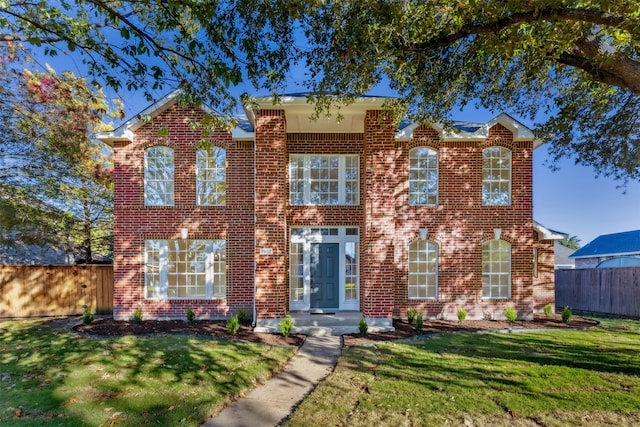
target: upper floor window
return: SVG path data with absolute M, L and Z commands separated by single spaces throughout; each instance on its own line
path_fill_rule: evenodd
M 437 271 L 438 245 L 434 242 L 427 240 L 416 240 L 410 244 L 408 256 L 409 265 L 408 276 L 408 298 L 437 298 Z
M 490 147 L 483 150 L 482 155 L 482 176 L 483 180 L 482 189 L 482 204 L 488 206 L 507 206 L 511 204 L 511 150 L 501 147 Z
M 174 154 L 173 149 L 165 146 L 155 146 L 145 150 L 144 165 L 144 195 L 145 205 L 150 206 L 172 206 L 174 203 Z
M 511 294 L 511 246 L 508 242 L 497 239 L 493 239 L 482 244 L 482 292 L 484 298 L 510 298 Z
M 418 206 L 425 205 L 436 205 L 438 193 L 438 152 L 428 147 L 418 147 L 409 151 L 409 204 Z
M 308 155 L 290 155 L 290 205 L 359 205 L 359 157 L 355 155 Z
M 201 149 L 196 152 L 196 199 L 197 205 L 212 206 L 226 204 L 226 150 L 218 147 L 213 147 L 208 150 Z
M 226 240 L 183 240 L 145 240 L 145 298 L 176 299 L 197 299 L 226 298 Z

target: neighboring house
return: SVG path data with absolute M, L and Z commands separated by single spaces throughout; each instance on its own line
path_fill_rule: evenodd
M 505 307 L 513 306 L 522 318 L 530 318 L 546 304 L 554 302 L 553 240 L 564 238 L 532 221 L 532 153 L 540 143 L 526 127 L 504 113 L 484 125 L 466 123 L 458 134 L 438 127 L 404 123 L 396 129 L 382 111 L 383 98 L 365 97 L 340 110 L 341 119 L 310 120 L 314 110 L 304 96 L 283 97 L 279 106 L 270 98 L 257 98 L 258 110 L 248 110 L 246 119 L 230 132 L 219 130 L 207 135 L 193 124 L 211 112 L 207 107 L 187 108 L 178 106 L 174 92 L 101 139 L 114 146 L 115 172 L 114 317 L 129 320 L 135 308 L 142 307 L 146 318 L 184 318 L 188 306 L 201 318 L 226 318 L 241 308 L 253 313 L 257 326 L 273 326 L 289 312 L 360 311 L 371 325 L 391 326 L 391 318 L 405 316 L 408 308 L 416 308 L 426 316 L 455 319 L 458 308 L 464 307 L 472 318 L 502 318 Z
M 570 257 L 575 260 L 575 264 L 576 268 L 597 268 L 602 262 L 608 261 L 600 267 L 638 266 L 637 259 L 640 259 L 640 230 L 634 230 L 625 232 L 601 235 L 596 238 L 583 247 L 573 253 Z
M 554 241 L 554 259 L 555 269 L 575 269 L 575 262 L 570 256 L 576 251 L 563 245 L 558 241 Z

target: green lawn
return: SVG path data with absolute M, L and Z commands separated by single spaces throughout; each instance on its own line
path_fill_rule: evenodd
M 64 330 L 53 329 L 42 325 L 42 320 L 12 320 L 0 322 L 0 426 L 105 426 L 109 425 L 134 426 L 149 424 L 166 426 L 183 425 L 198 425 L 221 407 L 228 397 L 236 395 L 269 377 L 293 355 L 295 348 L 275 347 L 220 341 L 201 337 L 185 336 L 126 337 L 102 339 L 89 338 Z
M 372 347 L 353 347 L 345 351 L 334 373 L 307 398 L 288 422 L 287 426 L 329 425 L 334 426 L 491 426 L 640 425 L 640 323 L 633 321 L 602 320 L 602 325 L 589 331 L 557 331 L 508 334 L 453 334 L 400 344 L 387 343 Z

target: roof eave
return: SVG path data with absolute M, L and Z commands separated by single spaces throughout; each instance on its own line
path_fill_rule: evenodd
M 570 235 L 552 230 L 545 227 L 538 222 L 534 220 L 534 229 L 542 234 L 543 240 L 562 240 L 568 237 Z
M 489 136 L 490 129 L 497 124 L 500 124 L 511 131 L 514 136 L 514 141 L 533 141 L 534 149 L 543 144 L 541 140 L 536 138 L 532 131 L 526 126 L 505 113 L 501 113 L 490 121 L 480 126 L 478 130 L 471 132 L 459 131 L 461 132 L 446 131 L 442 125 L 438 124 L 431 125 L 440 135 L 441 139 L 445 141 L 468 140 L 486 140 Z M 412 139 L 414 130 L 421 125 L 418 123 L 413 123 L 396 132 L 396 140 L 408 140 Z
M 613 257 L 621 256 L 636 255 L 640 255 L 640 251 L 634 251 L 630 252 L 626 252 L 608 253 L 596 253 L 581 255 L 576 255 L 575 253 L 569 256 L 570 258 L 579 259 L 589 258 L 602 257 L 612 256 Z

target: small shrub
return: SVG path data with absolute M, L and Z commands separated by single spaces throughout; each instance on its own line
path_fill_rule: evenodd
M 196 316 L 195 312 L 190 308 L 187 308 L 186 313 L 186 317 L 188 322 L 190 323 L 194 323 Z
M 362 336 L 366 336 L 368 331 L 368 324 L 365 318 L 363 318 L 365 317 L 361 318 L 358 325 L 359 331 Z
M 140 324 L 142 323 L 143 319 L 143 311 L 142 307 L 138 307 L 140 308 L 136 308 L 133 313 L 133 319 L 135 323 Z
M 226 327 L 229 334 L 234 335 L 238 332 L 240 326 L 237 315 L 235 315 L 228 319 L 228 320 L 226 324 Z
M 467 313 L 463 306 L 457 310 L 457 317 L 459 321 L 459 322 L 463 322 L 466 318 L 467 317 Z
M 87 325 L 91 324 L 94 320 L 94 314 L 90 311 L 89 307 L 86 307 L 83 314 L 83 322 L 86 326 Z
M 414 324 L 417 312 L 415 308 L 409 308 L 407 311 L 407 320 L 409 324 Z
M 550 317 L 553 313 L 553 305 L 550 303 L 544 306 L 544 313 L 546 317 Z
M 241 308 L 240 308 L 237 313 L 238 320 L 240 324 L 245 325 L 249 323 L 249 317 L 247 311 Z
M 569 306 L 565 306 L 562 313 L 562 319 L 564 323 L 568 323 L 571 320 L 572 316 L 572 312 Z
M 285 338 L 289 336 L 294 325 L 294 321 L 289 314 L 286 317 L 279 322 L 280 329 L 282 334 Z
M 415 320 L 415 327 L 418 332 L 420 332 L 422 331 L 424 326 L 423 317 L 422 313 L 418 313 Z
M 504 314 L 508 321 L 511 322 L 515 322 L 517 318 L 517 312 L 513 307 L 509 306 L 504 310 Z

